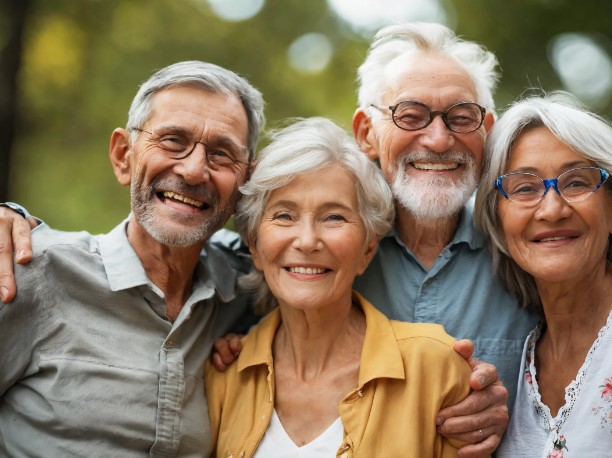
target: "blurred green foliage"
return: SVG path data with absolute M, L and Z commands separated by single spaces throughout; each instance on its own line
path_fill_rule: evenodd
M 330 117 L 348 129 L 355 106 L 355 73 L 368 48 L 368 39 L 354 32 L 331 12 L 324 0 L 268 0 L 260 13 L 252 19 L 235 23 L 226 22 L 214 16 L 205 0 L 32 0 L 26 26 L 22 69 L 18 79 L 20 83 L 17 138 L 12 152 L 13 164 L 10 173 L 10 199 L 21 203 L 54 227 L 70 230 L 83 229 L 96 233 L 109 230 L 129 212 L 129 191 L 117 185 L 107 157 L 108 140 L 113 128 L 125 126 L 129 105 L 139 85 L 155 70 L 180 60 L 195 59 L 213 62 L 241 73 L 263 92 L 267 105 L 268 126 L 272 127 L 285 117 L 318 115 Z M 532 85 L 551 91 L 562 87 L 547 58 L 547 45 L 552 37 L 563 32 L 587 32 L 601 37 L 603 44 L 611 55 L 612 27 L 608 0 L 573 1 L 567 0 L 447 0 L 457 33 L 468 39 L 481 42 L 498 55 L 504 77 L 495 99 L 501 109 Z M 319 74 L 299 74 L 288 65 L 287 47 L 296 38 L 308 32 L 324 33 L 336 48 L 330 65 Z M 610 103 L 599 112 L 610 117 L 612 110 Z

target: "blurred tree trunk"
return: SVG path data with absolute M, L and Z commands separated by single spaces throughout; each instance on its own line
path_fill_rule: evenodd
M 15 132 L 17 116 L 17 79 L 22 57 L 22 46 L 24 25 L 26 20 L 26 15 L 30 0 L 1 0 L 0 13 L 2 17 L 3 36 L 4 42 L 0 42 L 0 202 L 8 201 L 9 183 L 9 177 L 12 149 Z

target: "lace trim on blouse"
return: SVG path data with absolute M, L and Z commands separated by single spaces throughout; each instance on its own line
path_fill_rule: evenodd
M 565 405 L 560 408 L 556 417 L 553 418 L 549 407 L 542 402 L 536 375 L 537 375 L 535 364 L 535 347 L 541 335 L 543 327 L 543 323 L 539 324 L 531 335 L 529 339 L 527 354 L 527 370 L 531 378 L 531 386 L 530 395 L 536 412 L 540 420 L 542 427 L 551 431 L 559 431 L 569 416 L 581 391 L 582 385 L 593 359 L 593 356 L 604 336 L 612 325 L 612 311 L 608 317 L 606 324 L 600 330 L 596 339 L 588 352 L 584 362 L 577 374 L 576 379 L 571 382 L 565 389 Z

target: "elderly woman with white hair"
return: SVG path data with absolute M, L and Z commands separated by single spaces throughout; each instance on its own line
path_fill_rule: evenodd
M 244 281 L 258 290 L 258 304 L 271 312 L 243 339 L 243 349 L 237 361 L 223 374 L 209 367 L 205 378 L 216 457 L 383 457 L 454 457 L 462 443 L 449 440 L 436 433 L 435 417 L 441 407 L 457 403 L 469 393 L 470 367 L 452 348 L 453 339 L 439 325 L 392 322 L 352 289 L 353 279 L 364 271 L 375 252 L 379 238 L 387 232 L 394 218 L 392 196 L 383 174 L 360 150 L 351 136 L 327 119 L 313 118 L 298 122 L 280 131 L 260 154 L 250 181 L 243 188 L 235 223 L 248 243 L 256 269 Z
M 518 390 L 510 423 L 496 456 L 503 457 L 609 457 L 612 449 L 612 250 L 610 243 L 612 216 L 612 128 L 607 121 L 585 110 L 567 93 L 554 93 L 548 96 L 528 98 L 513 105 L 494 126 L 488 140 L 488 151 L 483 178 L 476 201 L 478 225 L 490 238 L 495 265 L 502 280 L 523 306 L 542 308 L 545 320 L 527 337 L 522 359 Z

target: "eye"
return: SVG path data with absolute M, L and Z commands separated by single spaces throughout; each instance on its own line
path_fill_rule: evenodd
M 158 140 L 160 147 L 166 150 L 174 152 L 181 152 L 187 149 L 190 145 L 190 141 L 186 137 L 179 135 L 169 134 L 161 136 Z
M 335 214 L 328 215 L 326 219 L 330 221 L 347 221 L 347 219 L 342 215 L 337 213 Z
M 537 186 L 533 183 L 524 183 L 514 186 L 510 193 L 514 195 L 519 194 L 527 194 L 538 193 L 539 191 Z
M 271 219 L 277 221 L 293 221 L 293 216 L 288 212 L 280 211 L 273 214 Z

